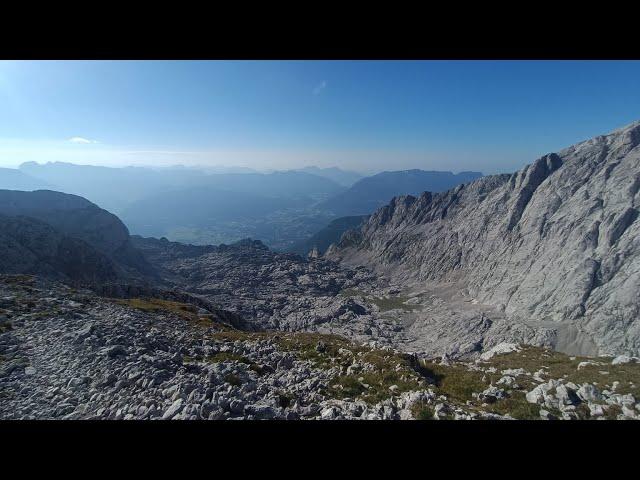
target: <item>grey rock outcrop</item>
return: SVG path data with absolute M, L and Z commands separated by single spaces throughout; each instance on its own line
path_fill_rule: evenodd
M 322 259 L 306 259 L 294 254 L 277 253 L 269 250 L 262 242 L 248 239 L 229 245 L 211 246 L 196 246 L 136 236 L 132 238 L 134 244 L 167 280 L 174 282 L 177 287 L 240 315 L 246 322 L 242 329 L 314 330 L 328 322 L 339 319 L 348 320 L 357 316 L 366 316 L 369 312 L 354 300 L 338 295 L 340 291 L 372 280 L 373 276 L 364 268 L 350 269 Z
M 492 325 L 476 338 L 490 347 L 503 340 L 547 345 L 568 353 L 593 355 L 618 354 L 638 355 L 640 348 L 640 224 L 638 220 L 640 177 L 640 121 L 628 126 L 545 156 L 512 175 L 496 175 L 482 178 L 443 193 L 397 197 L 373 214 L 360 230 L 345 233 L 339 245 L 330 247 L 325 257 L 353 265 L 368 265 L 396 280 L 400 285 L 452 284 L 471 301 L 493 308 Z

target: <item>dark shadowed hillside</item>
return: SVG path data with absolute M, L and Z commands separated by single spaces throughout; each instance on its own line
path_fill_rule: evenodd
M 106 256 L 84 241 L 63 234 L 46 223 L 34 218 L 21 216 L 11 217 L 0 214 L 0 272 L 11 274 L 36 274 L 73 283 L 94 284 L 114 281 L 119 278 L 115 265 Z
M 117 264 L 123 274 L 139 278 L 152 274 L 153 270 L 143 257 L 131 244 L 128 230 L 118 217 L 100 208 L 82 197 L 45 190 L 30 192 L 1 190 L 0 195 L 0 214 L 10 217 L 26 217 L 43 222 L 53 228 L 58 234 L 84 242 Z

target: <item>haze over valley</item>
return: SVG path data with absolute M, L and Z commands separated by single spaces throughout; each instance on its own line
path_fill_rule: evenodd
M 456 175 L 450 173 L 415 170 L 381 173 L 367 177 L 335 167 L 323 169 L 316 167 L 266 173 L 252 172 L 213 173 L 204 169 L 178 167 L 157 169 L 138 167 L 115 168 L 58 162 L 41 164 L 28 162 L 15 169 L 0 169 L 0 181 L 6 186 L 15 185 L 23 190 L 48 189 L 81 196 L 118 215 L 133 234 L 160 237 L 197 245 L 230 243 L 249 237 L 257 239 L 277 250 L 295 249 L 337 218 L 371 213 L 399 194 L 418 194 L 426 190 L 438 192 L 479 177 L 482 173 L 466 172 Z M 339 240 L 340 231 L 333 240 Z

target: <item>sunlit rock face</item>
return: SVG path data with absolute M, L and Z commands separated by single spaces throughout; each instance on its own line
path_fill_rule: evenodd
M 552 332 L 554 347 L 590 354 L 638 353 L 640 349 L 640 224 L 637 220 L 640 182 L 640 121 L 626 127 L 544 156 L 514 174 L 485 177 L 442 193 L 398 197 L 372 215 L 358 232 L 347 232 L 339 244 L 330 248 L 326 256 L 349 264 L 367 264 L 405 284 L 428 284 L 455 280 L 474 301 L 494 306 L 514 325 Z

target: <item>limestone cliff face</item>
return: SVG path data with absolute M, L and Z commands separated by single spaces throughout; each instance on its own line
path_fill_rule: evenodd
M 469 294 L 480 302 L 494 305 L 504 312 L 509 320 L 536 325 L 570 324 L 596 344 L 600 354 L 640 352 L 640 222 L 638 218 L 640 181 L 640 121 L 628 126 L 543 157 L 514 174 L 485 177 L 440 194 L 424 193 L 418 197 L 398 197 L 372 215 L 359 231 L 345 234 L 338 245 L 329 249 L 327 256 L 347 263 L 372 265 L 404 282 L 448 280 L 455 277 L 463 279 Z

